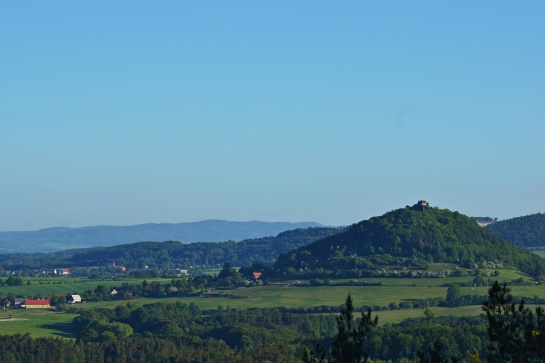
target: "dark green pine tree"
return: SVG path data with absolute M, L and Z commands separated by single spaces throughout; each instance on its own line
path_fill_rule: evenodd
M 524 306 L 524 301 L 516 304 L 507 284 L 501 285 L 496 281 L 490 288 L 488 292 L 488 299 L 483 302 L 483 309 L 486 313 L 488 322 L 488 331 L 491 342 L 490 347 L 489 362 L 545 362 L 545 321 L 544 310 L 540 307 L 536 308 L 535 315 L 530 308 Z
M 356 363 L 368 361 L 368 352 L 365 348 L 365 341 L 371 332 L 378 324 L 378 317 L 371 318 L 371 310 L 369 309 L 367 314 L 362 312 L 362 316 L 358 325 L 354 319 L 353 313 L 354 309 L 353 302 L 350 293 L 345 300 L 345 305 L 340 314 L 336 319 L 338 328 L 338 332 L 332 343 L 331 356 L 330 362 Z
M 444 358 L 445 353 L 444 353 L 446 346 L 443 337 L 437 337 L 434 343 L 429 346 L 427 350 L 428 351 L 429 359 L 420 349 L 417 353 L 419 363 L 456 363 L 460 361 L 455 358 Z

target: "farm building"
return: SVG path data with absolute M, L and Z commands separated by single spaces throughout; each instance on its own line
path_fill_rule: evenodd
M 31 300 L 27 299 L 24 303 L 24 307 L 28 309 L 31 308 L 38 308 L 47 309 L 51 308 L 49 300 Z
M 73 303 L 71 304 L 77 303 L 81 303 L 82 301 L 81 296 L 79 295 L 67 295 L 66 300 L 69 303 Z

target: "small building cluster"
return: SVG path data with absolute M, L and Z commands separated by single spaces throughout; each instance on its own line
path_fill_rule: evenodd
M 122 272 L 126 272 L 126 267 L 123 265 L 120 266 L 116 265 L 115 261 L 113 261 L 113 266 L 116 271 Z
M 44 275 L 51 276 L 69 276 L 70 274 L 70 273 L 69 269 L 64 268 L 62 269 L 46 269 L 42 270 L 42 274 Z
M 50 299 L 34 299 L 16 298 L 13 300 L 6 299 L 0 302 L 0 306 L 4 309 L 13 308 L 17 309 L 21 308 L 30 309 L 51 309 L 52 307 Z M 75 304 L 78 303 L 82 303 L 82 299 L 80 295 L 73 294 L 64 296 L 67 303 Z

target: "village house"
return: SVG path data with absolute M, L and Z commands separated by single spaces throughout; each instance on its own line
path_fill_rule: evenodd
M 253 272 L 253 278 L 257 281 L 260 277 L 261 279 L 262 274 L 261 272 Z
M 57 272 L 59 272 L 59 276 L 66 276 L 70 275 L 70 271 L 67 269 L 62 269 Z

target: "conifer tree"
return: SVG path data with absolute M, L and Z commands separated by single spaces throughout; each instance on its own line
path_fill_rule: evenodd
M 331 362 L 340 362 L 353 363 L 366 362 L 368 359 L 368 352 L 365 348 L 365 341 L 371 332 L 378 324 L 378 317 L 371 318 L 371 310 L 369 309 L 366 315 L 363 311 L 359 324 L 355 323 L 353 314 L 354 308 L 352 299 L 349 293 L 345 301 L 345 305 L 340 314 L 336 319 L 338 328 L 338 332 L 332 343 Z
M 545 362 L 545 316 L 542 307 L 537 307 L 534 314 L 530 308 L 524 306 L 524 299 L 517 306 L 507 284 L 501 285 L 496 281 L 490 288 L 488 292 L 488 299 L 483 302 L 483 309 L 486 313 L 488 322 L 488 332 L 491 343 L 489 347 L 490 353 L 488 358 L 489 362 Z

